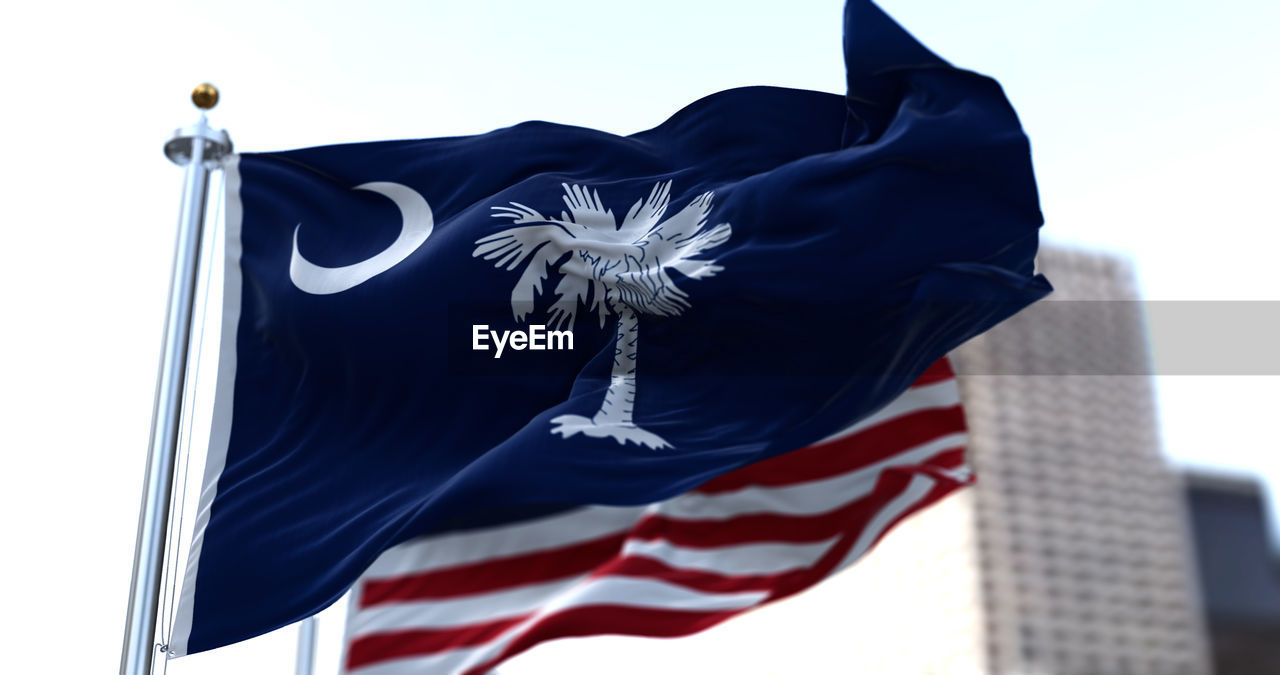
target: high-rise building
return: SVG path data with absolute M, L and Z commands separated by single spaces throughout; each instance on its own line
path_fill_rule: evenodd
M 1258 482 L 1248 478 L 1187 471 L 1183 481 L 1192 528 L 1215 671 L 1219 675 L 1273 675 L 1280 672 L 1280 559 L 1270 545 L 1262 489 Z
M 1020 675 L 1203 675 L 1211 671 L 1190 540 L 1177 479 L 1160 454 L 1153 387 L 1149 372 L 1147 343 L 1132 270 L 1120 259 L 1103 254 L 1044 248 L 1037 264 L 1057 288 L 1053 297 L 964 346 L 954 357 L 971 430 L 970 459 L 978 474 L 977 486 L 901 524 L 870 556 L 846 574 L 841 592 L 881 607 L 902 606 L 902 613 L 876 613 L 850 633 L 867 639 L 858 652 L 860 673 L 910 673 Z

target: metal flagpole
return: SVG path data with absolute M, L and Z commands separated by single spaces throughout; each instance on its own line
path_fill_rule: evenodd
M 315 658 L 317 635 L 317 620 L 314 615 L 305 619 L 299 623 L 295 675 L 314 675 Z
M 198 265 L 211 168 L 233 149 L 226 131 L 209 128 L 204 112 L 217 105 L 218 91 L 210 84 L 201 84 L 192 92 L 192 100 L 202 111 L 198 123 L 177 130 L 163 149 L 172 162 L 185 167 L 185 178 L 154 405 L 128 610 L 120 668 L 121 675 L 149 675 L 155 653 L 157 621 L 174 461 L 176 455 Z

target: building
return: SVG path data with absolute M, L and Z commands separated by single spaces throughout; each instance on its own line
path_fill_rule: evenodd
M 1044 248 L 1037 263 L 1057 288 L 1052 300 L 1039 304 L 963 347 L 954 357 L 971 429 L 970 460 L 978 474 L 978 486 L 905 522 L 847 575 L 843 592 L 872 603 L 903 603 L 918 610 L 851 626 L 852 635 L 876 636 L 859 650 L 860 673 L 909 673 L 1019 675 L 1201 675 L 1212 672 L 1179 482 L 1161 457 L 1146 340 L 1133 274 L 1122 260 L 1102 254 Z
M 1254 480 L 1187 471 L 1183 483 L 1191 524 L 1216 675 L 1267 675 L 1280 673 L 1280 558 L 1270 546 L 1261 487 Z

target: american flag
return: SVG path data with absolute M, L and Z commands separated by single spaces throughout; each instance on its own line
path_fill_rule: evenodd
M 965 460 L 966 429 L 957 384 L 949 364 L 943 358 L 891 404 L 865 420 L 817 444 L 732 471 L 674 499 L 639 507 L 587 507 L 520 523 L 418 538 L 386 551 L 356 583 L 348 616 L 343 672 L 358 675 L 485 674 L 505 660 L 541 642 L 557 638 L 607 634 L 672 637 L 696 633 L 753 608 L 795 594 L 858 560 L 897 522 L 973 481 Z

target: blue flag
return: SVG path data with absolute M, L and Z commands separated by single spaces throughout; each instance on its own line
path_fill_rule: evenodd
M 1041 219 L 1026 137 L 996 81 L 952 66 L 929 52 L 868 1 L 850 0 L 844 13 L 848 95 L 765 87 L 728 90 L 694 102 L 654 129 L 626 137 L 535 121 L 477 136 L 333 146 L 237 156 L 227 165 L 227 258 L 222 356 L 204 488 L 171 648 L 178 654 L 198 652 L 252 637 L 311 615 L 336 600 L 382 551 L 413 536 L 518 521 L 584 505 L 638 505 L 670 498 L 734 469 L 812 444 L 884 407 L 946 352 L 1045 295 L 1050 286 L 1032 271 Z

